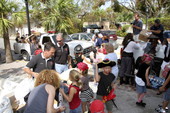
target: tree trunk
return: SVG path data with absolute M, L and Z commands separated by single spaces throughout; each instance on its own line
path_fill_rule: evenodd
M 6 57 L 6 63 L 11 63 L 13 60 L 11 49 L 9 37 L 9 35 L 8 31 L 6 32 L 4 32 L 3 36 L 4 40 L 5 52 L 5 57 L 6 55 L 5 59 Z

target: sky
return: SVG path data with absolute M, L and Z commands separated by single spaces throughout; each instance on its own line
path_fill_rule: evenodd
M 105 5 L 103 5 L 102 4 L 101 9 L 106 9 L 111 6 L 111 1 L 107 2 L 106 1 Z
M 101 8 L 102 9 L 106 9 L 111 6 L 111 1 L 109 1 L 104 4 L 106 5 L 102 5 Z M 129 0 L 117 0 L 120 2 L 125 2 L 123 1 L 130 2 L 130 0 Z M 126 5 L 128 5 L 127 3 Z
M 102 9 L 106 9 L 111 6 L 111 1 L 109 1 L 104 4 L 106 5 L 102 5 L 101 8 Z M 24 1 L 26 0 L 16 0 L 14 1 L 19 1 L 19 2 L 24 4 Z M 126 2 L 130 1 L 131 0 L 126 0 Z M 123 0 L 117 0 L 120 1 L 125 1 Z M 77 0 L 75 0 L 75 1 L 76 1 Z

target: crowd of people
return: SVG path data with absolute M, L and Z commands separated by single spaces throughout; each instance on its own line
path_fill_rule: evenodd
M 61 106 L 57 108 L 53 107 L 56 93 L 61 93 L 63 97 L 69 104 L 70 113 L 85 113 L 89 112 L 94 113 L 104 113 L 104 104 L 108 113 L 113 113 L 113 101 L 116 96 L 114 92 L 116 90 L 117 84 L 122 85 L 128 85 L 128 86 L 136 89 L 137 94 L 136 105 L 139 106 L 145 107 L 147 103 L 144 102 L 143 99 L 146 94 L 147 90 L 146 89 L 151 86 L 150 80 L 150 76 L 155 70 L 155 76 L 164 78 L 166 80 L 159 89 L 160 92 L 165 92 L 163 100 L 163 104 L 156 109 L 159 113 L 167 113 L 166 111 L 170 98 L 170 45 L 167 40 L 162 38 L 163 25 L 161 25 L 159 19 L 155 20 L 155 25 L 151 27 L 149 31 L 153 33 L 148 39 L 144 48 L 144 54 L 136 59 L 135 61 L 134 56 L 134 49 L 138 49 L 141 48 L 140 44 L 139 35 L 142 30 L 143 23 L 142 22 L 139 15 L 135 13 L 135 19 L 132 23 L 133 33 L 128 33 L 124 38 L 122 43 L 123 47 L 121 53 L 121 58 L 119 63 L 118 58 L 116 53 L 114 51 L 114 47 L 109 41 L 107 34 L 101 34 L 97 32 L 94 36 L 93 39 L 95 46 L 90 54 L 90 58 L 86 58 L 83 54 L 83 49 L 81 45 L 77 45 L 74 50 L 75 57 L 73 59 L 70 55 L 70 51 L 68 45 L 64 41 L 63 36 L 60 32 L 56 37 L 57 42 L 56 45 L 50 42 L 45 43 L 43 52 L 36 41 L 36 37 L 32 36 L 30 42 L 32 50 L 32 54 L 34 54 L 36 50 L 41 50 L 41 51 L 36 52 L 36 54 L 28 63 L 23 69 L 31 78 L 35 79 L 35 88 L 31 92 L 28 97 L 24 113 L 46 113 L 61 112 L 65 111 L 66 107 L 65 106 Z M 162 65 L 162 70 L 154 65 L 158 50 L 160 50 L 161 48 L 163 52 L 163 56 L 159 57 L 161 60 L 160 66 Z M 95 97 L 93 90 L 89 87 L 89 82 L 93 80 L 97 87 L 97 92 Z M 88 72 L 89 68 L 88 64 L 92 66 L 94 72 L 94 76 L 89 76 Z M 69 70 L 67 77 L 68 79 L 62 80 L 61 74 Z M 99 105 L 98 108 L 94 106 Z M 156 71 L 158 68 L 160 71 Z M 55 91 L 59 89 L 59 92 Z M 71 82 L 65 81 L 67 80 Z

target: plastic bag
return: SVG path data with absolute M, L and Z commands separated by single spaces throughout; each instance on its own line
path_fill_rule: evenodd
M 11 106 L 10 99 L 8 97 L 2 96 L 4 97 L 0 97 L 0 113 L 13 113 L 12 107 Z
M 22 104 L 25 104 L 24 98 L 34 87 L 34 79 L 30 78 L 26 78 L 19 84 L 18 84 L 14 91 L 14 93 L 16 100 L 17 100 L 20 102 L 20 106 Z

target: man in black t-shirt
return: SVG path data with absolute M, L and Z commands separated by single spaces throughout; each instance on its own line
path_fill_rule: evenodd
M 148 29 L 148 32 L 152 32 L 152 34 L 158 37 L 159 37 L 159 39 L 161 42 L 162 43 L 164 39 L 163 37 L 163 33 L 164 29 L 163 25 L 161 24 L 159 19 L 157 19 L 156 18 L 155 23 L 150 29 L 149 31 Z
M 59 73 L 61 74 L 62 72 L 66 71 L 71 64 L 71 59 L 69 53 L 70 55 L 69 46 L 65 43 L 64 42 L 62 33 L 58 33 L 60 34 L 57 34 L 56 39 L 57 40 L 57 44 L 55 45 L 56 49 L 55 56 L 55 70 Z
M 38 73 L 45 69 L 54 69 L 54 60 L 50 57 L 54 56 L 55 50 L 55 45 L 49 42 L 47 43 L 46 43 L 44 47 L 44 51 L 40 54 L 37 55 L 32 58 L 30 62 L 28 62 L 28 63 L 24 69 L 23 69 L 25 72 L 33 77 L 37 78 L 38 74 L 39 75 Z

